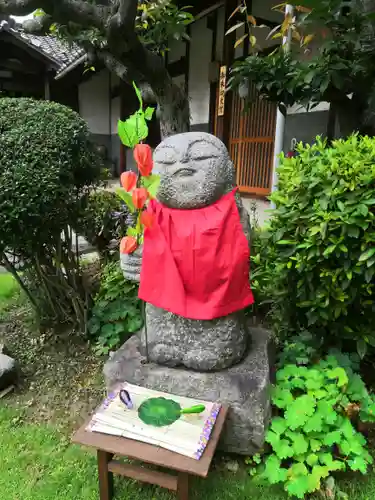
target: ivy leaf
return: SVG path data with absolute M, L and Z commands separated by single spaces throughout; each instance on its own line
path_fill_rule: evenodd
M 308 481 L 308 492 L 311 493 L 320 490 L 321 482 L 322 479 L 329 476 L 329 471 L 328 467 L 314 465 L 311 474 L 307 475 Z
M 319 455 L 319 459 L 320 463 L 327 466 L 330 470 L 331 471 L 343 470 L 347 467 L 345 467 L 345 463 L 338 460 L 334 460 L 334 459 L 331 453 L 320 453 Z
M 303 434 L 299 432 L 294 432 L 290 430 L 286 431 L 286 435 L 292 442 L 292 446 L 295 453 L 295 455 L 303 455 L 307 451 L 309 446 L 308 442 Z
M 273 432 L 274 430 L 274 433 L 279 434 L 279 435 L 284 433 L 287 427 L 287 423 L 286 423 L 285 419 L 284 419 L 280 417 L 276 417 L 272 419 L 271 428 Z
M 288 407 L 285 413 L 285 417 L 290 428 L 290 429 L 294 430 L 299 427 L 303 427 L 314 412 L 315 410 L 316 403 L 314 398 L 308 395 L 304 395 L 295 399 Z
M 362 474 L 366 474 L 367 470 L 367 464 L 365 460 L 361 457 L 358 456 L 353 459 L 354 460 L 349 460 L 348 463 L 349 467 L 354 471 L 360 471 Z
M 365 385 L 362 379 L 358 374 L 354 374 L 350 379 L 349 384 L 347 388 L 347 394 L 351 396 L 352 400 L 357 401 L 361 400 L 366 397 L 368 393 Z
M 321 414 L 317 412 L 308 420 L 303 429 L 306 433 L 315 432 L 321 432 L 322 430 L 323 422 L 323 418 Z
M 334 380 L 332 379 L 337 379 L 337 383 L 338 387 L 342 387 L 348 384 L 348 378 L 346 373 L 344 369 L 340 367 L 338 367 L 333 370 L 328 371 L 327 376 L 329 379 Z
M 307 476 L 301 475 L 287 481 L 285 488 L 287 492 L 291 495 L 293 495 L 301 499 L 305 498 L 306 493 L 309 491 L 309 481 Z
M 318 462 L 318 455 L 314 453 L 310 454 L 309 454 L 306 459 L 306 463 L 311 466 L 313 466 L 317 464 Z
M 338 430 L 330 432 L 324 436 L 323 443 L 326 445 L 331 446 L 334 444 L 338 444 L 341 442 L 342 436 L 340 431 Z
M 338 417 L 336 412 L 334 411 L 333 406 L 331 402 L 327 400 L 320 400 L 322 401 L 318 401 L 317 406 L 318 413 L 322 416 L 323 419 L 326 423 L 333 424 L 336 422 L 337 418 Z
M 320 440 L 316 439 L 311 439 L 310 442 L 310 447 L 312 451 L 316 452 L 320 450 L 323 445 L 323 444 Z
M 342 424 L 340 426 L 340 431 L 344 436 L 346 439 L 351 440 L 355 434 L 355 430 L 352 425 L 349 419 L 350 418 L 343 418 Z
M 268 480 L 271 484 L 275 484 L 286 481 L 287 476 L 287 470 L 281 467 L 281 461 L 276 455 L 272 455 L 267 458 L 265 465 L 265 469 L 263 473 L 262 472 L 262 477 Z
M 270 430 L 267 431 L 265 438 L 266 442 L 268 442 L 272 447 L 275 450 L 278 445 L 279 445 L 281 438 L 280 439 L 280 434 L 278 434 Z
M 274 450 L 278 458 L 283 459 L 281 460 L 292 457 L 294 453 L 294 451 L 288 440 L 284 439 L 281 439 L 278 444 L 274 447 Z
M 113 336 L 115 333 L 115 328 L 113 324 L 109 323 L 104 325 L 103 326 L 101 330 L 101 336 L 106 337 L 108 338 Z
M 290 391 L 279 386 L 277 386 L 273 389 L 272 394 L 272 400 L 273 404 L 279 408 L 283 409 L 288 407 L 292 402 L 293 404 L 294 399 Z
M 99 332 L 101 324 L 99 319 L 95 316 L 93 316 L 89 321 L 87 327 L 88 325 L 88 331 L 89 331 L 91 335 L 95 335 Z

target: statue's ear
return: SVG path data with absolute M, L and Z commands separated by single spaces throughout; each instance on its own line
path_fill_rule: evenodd
M 234 188 L 236 185 L 236 177 L 235 172 L 234 165 L 230 158 L 229 158 L 226 165 L 227 180 L 228 184 L 232 185 Z

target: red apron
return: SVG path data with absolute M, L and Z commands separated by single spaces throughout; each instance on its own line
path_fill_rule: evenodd
M 154 216 L 153 226 L 145 230 L 139 297 L 150 304 L 187 318 L 201 320 L 207 320 L 222 317 L 251 305 L 254 301 L 249 282 L 249 263 L 250 253 L 248 243 L 241 224 L 239 213 L 235 198 L 235 189 L 211 205 L 200 209 L 191 210 L 171 209 L 154 200 L 151 201 L 148 209 Z

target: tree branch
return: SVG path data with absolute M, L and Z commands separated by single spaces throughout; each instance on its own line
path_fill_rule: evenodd
M 29 14 L 38 8 L 40 8 L 43 1 L 37 0 L 0 0 L 0 13 L 11 14 L 21 16 Z
M 72 21 L 85 27 L 95 27 L 104 31 L 104 29 L 110 13 L 110 7 L 99 4 L 93 4 L 83 0 L 0 0 L 0 13 L 12 14 L 21 16 L 28 14 L 40 7 L 45 13 L 53 18 L 55 22 L 63 24 Z
M 140 82 L 143 78 L 141 74 L 133 67 L 130 65 L 126 65 L 119 61 L 107 50 L 99 50 L 101 51 L 96 51 L 96 55 L 105 65 L 109 71 L 117 75 L 120 79 L 125 81 L 131 85 L 133 81 Z
M 112 39 L 118 37 L 122 34 L 129 36 L 130 35 L 135 35 L 135 21 L 137 13 L 138 4 L 138 0 L 117 0 L 114 4 L 112 8 L 112 15 L 108 24 L 108 39 Z

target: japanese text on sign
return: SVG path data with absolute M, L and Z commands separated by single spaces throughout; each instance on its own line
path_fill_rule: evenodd
M 226 83 L 227 67 L 223 65 L 220 69 L 219 91 L 218 113 L 218 116 L 223 116 L 225 111 L 225 97 Z

